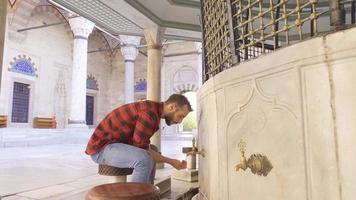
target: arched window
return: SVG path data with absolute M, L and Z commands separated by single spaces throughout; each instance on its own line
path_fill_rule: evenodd
M 196 111 L 196 92 L 189 91 L 182 94 L 185 96 L 186 96 L 190 103 L 193 109 L 193 111 L 188 114 L 183 120 L 181 124 L 179 126 L 179 132 L 184 133 L 196 133 L 197 126 Z
M 31 62 L 31 58 L 27 58 L 27 56 L 25 55 L 20 55 L 16 57 L 14 57 L 12 62 L 10 62 L 11 68 L 8 70 L 15 72 L 31 76 L 36 76 L 36 70 L 34 62 Z
M 87 83 L 87 89 L 98 90 L 99 90 L 98 88 L 98 84 L 96 79 L 95 78 L 92 74 L 90 74 L 87 76 L 87 80 L 86 85 Z
M 135 87 L 135 92 L 146 92 L 147 90 L 147 83 L 146 79 L 139 79 L 138 83 L 137 81 L 136 83 L 134 89 Z

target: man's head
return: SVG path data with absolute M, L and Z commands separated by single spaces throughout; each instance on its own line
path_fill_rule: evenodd
M 177 124 L 181 123 L 184 118 L 189 114 L 189 112 L 193 111 L 190 104 L 188 100 L 184 95 L 178 94 L 172 94 L 164 103 L 163 117 L 165 120 L 167 125 Z

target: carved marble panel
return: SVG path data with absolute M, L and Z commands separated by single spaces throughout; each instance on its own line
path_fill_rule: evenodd
M 247 199 L 251 200 L 258 199 L 262 196 L 266 199 L 274 200 L 277 199 L 306 199 L 306 184 L 305 161 L 303 141 L 303 135 L 298 108 L 300 105 L 300 96 L 298 92 L 298 74 L 296 70 L 282 71 L 259 77 L 243 82 L 239 82 L 226 88 L 226 112 L 225 121 L 227 136 L 228 171 L 229 199 Z M 267 177 L 260 177 L 252 174 L 249 170 L 242 172 L 235 172 L 235 165 L 240 162 L 240 153 L 237 146 L 240 139 L 244 139 L 247 143 L 247 155 L 255 153 L 261 153 L 266 155 L 271 161 L 274 167 Z M 280 87 L 282 83 L 286 87 Z
M 202 168 L 199 172 L 199 181 L 201 184 L 201 188 L 200 192 L 205 196 L 206 196 L 210 199 L 217 199 L 218 195 L 218 184 L 219 180 L 218 175 L 218 157 L 217 150 L 218 152 L 217 140 L 218 142 L 217 133 L 217 122 L 216 103 L 216 96 L 214 93 L 210 93 L 201 100 L 198 104 L 198 121 L 203 122 L 198 124 L 199 137 L 198 138 L 198 150 L 205 150 L 205 157 L 199 156 L 199 166 L 210 166 Z

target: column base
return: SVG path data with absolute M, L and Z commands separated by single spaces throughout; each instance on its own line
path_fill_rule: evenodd
M 78 120 L 68 120 L 68 124 L 67 128 L 79 128 L 84 129 L 82 128 L 88 129 L 88 124 L 87 126 L 86 121 Z
M 173 170 L 171 177 L 174 179 L 180 180 L 188 182 L 197 182 L 198 180 L 198 169 L 187 169 L 185 170 Z

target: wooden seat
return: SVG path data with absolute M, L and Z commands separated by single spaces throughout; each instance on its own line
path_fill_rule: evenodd
M 134 169 L 132 168 L 119 168 L 111 166 L 105 165 L 99 165 L 98 172 L 101 175 L 110 176 L 114 176 L 116 180 L 116 182 L 126 182 L 127 180 L 127 175 L 131 175 L 132 174 Z
M 130 175 L 133 173 L 133 168 L 119 168 L 106 165 L 99 165 L 98 173 L 101 175 L 111 176 L 115 176 Z
M 140 183 L 135 183 L 117 183 L 105 184 L 97 186 L 91 189 L 87 194 L 85 200 L 159 200 L 160 198 L 159 193 L 159 189 L 155 186 L 150 184 Z
M 0 115 L 0 127 L 7 127 L 7 115 Z
M 49 118 L 43 117 L 35 117 L 33 123 L 34 128 L 56 128 L 56 118 L 54 117 Z

